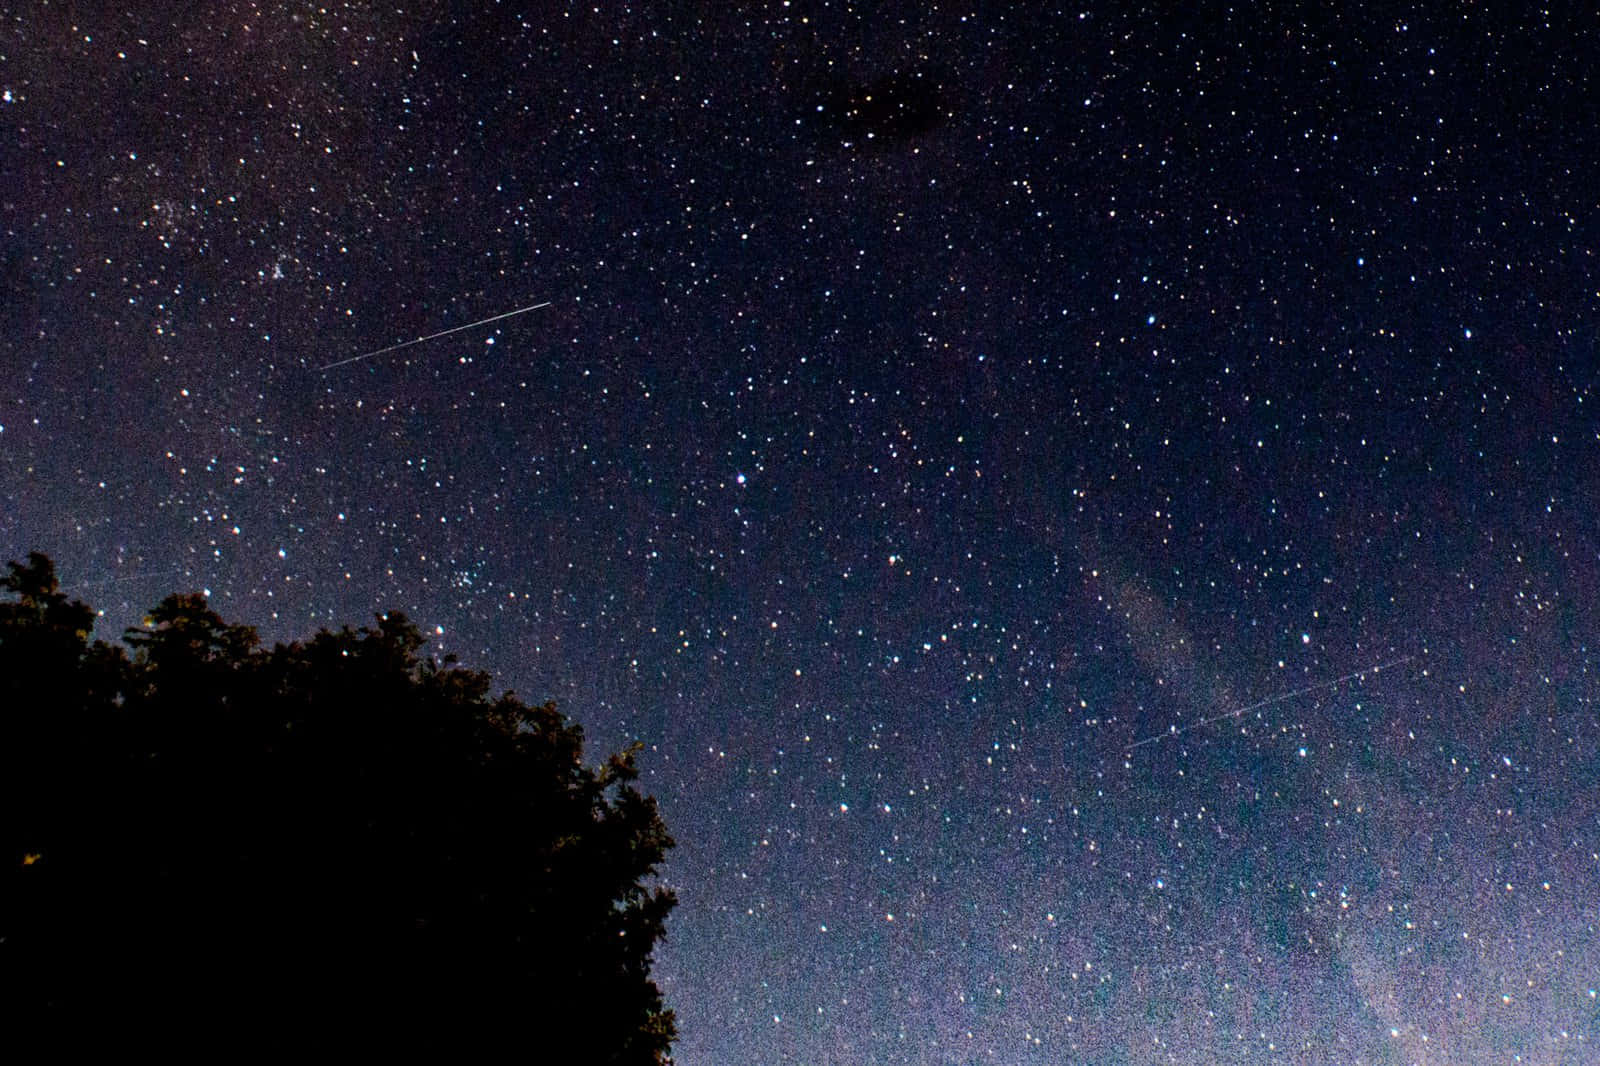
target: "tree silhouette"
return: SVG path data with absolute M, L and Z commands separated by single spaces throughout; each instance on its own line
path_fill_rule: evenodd
M 648 970 L 674 897 L 650 883 L 671 842 L 652 801 L 638 792 L 632 750 L 586 767 L 581 732 L 551 705 L 529 706 L 510 693 L 490 699 L 489 676 L 423 657 L 424 638 L 402 614 L 264 651 L 251 628 L 223 622 L 197 594 L 169 595 L 125 641 L 131 651 L 88 640 L 94 612 L 61 594 L 49 559 L 35 553 L 0 580 L 0 693 L 4 868 L 0 876 L 0 981 L 13 1031 L 65 1041 L 205 1046 L 223 1055 L 265 1045 L 414 1047 L 446 1040 L 454 1050 L 506 1049 L 540 1061 L 664 1064 L 676 1029 Z

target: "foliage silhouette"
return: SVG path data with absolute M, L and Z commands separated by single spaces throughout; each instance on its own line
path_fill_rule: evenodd
M 518 1047 L 535 1060 L 651 1065 L 666 1062 L 675 1023 L 648 971 L 674 897 L 651 881 L 671 842 L 653 802 L 636 791 L 633 751 L 585 767 L 581 731 L 549 705 L 527 706 L 510 693 L 491 700 L 488 676 L 423 657 L 420 632 L 401 614 L 263 651 L 250 627 L 223 622 L 199 595 L 169 595 L 120 648 L 89 640 L 94 612 L 61 594 L 50 560 L 37 552 L 0 579 L 0 776 L 5 818 L 0 823 L 0 970 L 11 1034 L 21 1030 L 68 1042 L 204 1044 L 222 1053 L 265 1044 L 414 1046 L 447 1039 L 453 1049 Z

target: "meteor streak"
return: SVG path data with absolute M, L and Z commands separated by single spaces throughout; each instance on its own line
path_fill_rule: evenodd
M 82 582 L 82 588 L 98 588 L 116 584 L 157 578 L 185 572 L 190 568 L 183 566 L 162 570 L 142 572 L 107 578 L 98 581 Z
M 318 370 L 325 371 L 351 364 L 455 333 L 522 314 L 534 310 L 551 306 L 551 300 L 532 305 L 424 336 L 321 366 Z
M 1225 713 L 1206 718 L 1182 728 L 1171 726 L 1167 732 L 1147 737 L 1129 745 L 1129 750 L 1156 743 L 1165 738 L 1176 737 L 1201 727 L 1308 694 L 1322 689 L 1329 688 L 1406 663 L 1414 659 L 1416 655 L 1407 655 L 1327 681 L 1314 684 L 1270 697 Z

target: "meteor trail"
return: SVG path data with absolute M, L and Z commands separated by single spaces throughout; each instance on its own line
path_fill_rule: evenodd
M 164 570 L 150 571 L 131 574 L 82 583 L 83 588 L 98 588 L 116 584 L 157 578 L 185 572 L 190 568 L 183 566 Z
M 431 334 L 331 363 L 317 368 L 322 371 L 329 370 L 381 355 L 472 328 L 505 319 L 534 310 L 550 306 L 552 301 L 546 301 Z
M 1175 737 L 1206 725 L 1234 717 L 1322 689 L 1331 687 L 1411 661 L 1416 655 L 1410 655 L 1380 663 L 1372 667 L 1350 673 L 1337 678 L 1276 695 L 1237 709 L 1201 720 L 1183 728 L 1169 727 L 1168 732 L 1147 737 L 1129 745 L 1129 750 L 1152 744 L 1169 737 Z

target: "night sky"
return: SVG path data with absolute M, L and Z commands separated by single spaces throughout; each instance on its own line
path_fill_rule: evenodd
M 678 841 L 665 877 L 681 896 L 655 969 L 680 1023 L 679 1064 L 1595 1063 L 1600 1047 L 1600 20 L 1584 4 L 1502 20 L 1476 6 L 1075 7 L 1004 15 L 990 5 L 791 3 L 28 3 L 11 6 L 0 32 L 0 554 L 45 550 L 112 640 L 169 591 L 203 589 L 221 614 L 280 641 L 402 609 L 446 652 L 582 722 L 594 756 L 640 740 L 643 778 Z M 362 360 L 362 354 L 549 301 L 551 305 Z

